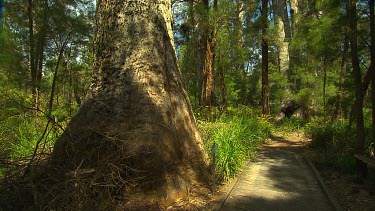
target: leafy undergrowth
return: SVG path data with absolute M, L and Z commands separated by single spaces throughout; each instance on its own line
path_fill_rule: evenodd
M 347 128 L 348 122 L 344 120 L 340 120 L 332 122 L 326 122 L 321 119 L 317 119 L 307 124 L 304 128 L 305 135 L 311 139 L 311 143 L 310 147 L 313 152 L 311 156 L 313 156 L 315 161 L 318 163 L 343 172 L 344 173 L 353 173 L 354 169 L 355 161 L 353 154 L 354 154 L 354 149 L 355 131 Z
M 334 194 L 342 208 L 346 210 L 372 210 L 375 206 L 375 183 L 373 182 L 375 177 L 375 170 L 372 168 L 369 169 L 369 175 L 367 179 L 362 178 L 357 175 L 355 171 L 355 160 L 354 156 L 355 142 L 355 132 L 353 128 L 352 129 L 348 128 L 348 120 L 324 121 L 318 118 L 305 125 L 304 129 L 305 135 L 312 141 L 306 153 L 313 161 L 328 186 L 330 191 Z M 370 145 L 371 139 L 371 135 L 368 135 L 365 144 L 366 149 Z M 370 131 L 368 125 L 365 130 Z M 369 131 L 367 134 L 371 134 Z

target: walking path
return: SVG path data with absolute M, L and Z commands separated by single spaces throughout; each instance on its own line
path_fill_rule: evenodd
M 299 154 L 301 150 L 303 143 L 295 140 L 286 140 L 276 136 L 272 141 L 263 147 L 260 154 L 255 162 L 250 162 L 236 183 L 219 210 L 224 211 L 257 210 L 289 210 L 317 211 L 320 210 L 334 210 L 332 204 L 318 181 L 316 176 L 306 160 Z

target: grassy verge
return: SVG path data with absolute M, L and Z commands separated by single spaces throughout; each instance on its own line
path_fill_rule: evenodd
M 219 149 L 217 154 L 216 171 L 217 178 L 222 181 L 225 181 L 235 176 L 236 174 L 250 157 L 254 155 L 259 147 L 261 142 L 270 136 L 272 127 L 270 123 L 263 119 L 257 117 L 258 115 L 256 111 L 250 108 L 241 107 L 236 109 L 232 108 L 228 115 L 222 116 L 219 120 L 212 122 L 199 121 L 200 130 L 201 130 L 204 136 L 206 149 L 211 155 L 211 148 L 214 143 L 217 143 Z
M 339 120 L 328 122 L 317 118 L 306 125 L 304 128 L 305 135 L 311 139 L 311 149 L 313 152 L 312 154 L 313 158 L 317 164 L 338 170 L 342 172 L 349 173 L 353 173 L 355 165 L 355 160 L 353 156 L 355 143 L 355 133 L 354 129 L 348 129 L 348 122 L 345 120 Z

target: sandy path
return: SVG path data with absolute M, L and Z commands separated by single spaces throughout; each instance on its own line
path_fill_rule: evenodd
M 305 160 L 300 154 L 303 149 L 305 142 L 295 135 L 286 139 L 276 136 L 271 139 L 268 143 L 264 145 L 256 161 L 249 164 L 232 190 L 226 201 L 220 210 L 226 210 L 230 211 L 241 210 L 301 210 L 305 211 L 310 210 L 334 210 L 316 178 L 314 173 Z

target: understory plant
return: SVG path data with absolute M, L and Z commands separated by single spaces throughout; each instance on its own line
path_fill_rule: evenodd
M 251 108 L 239 107 L 241 108 L 231 108 L 230 115 L 224 115 L 218 120 L 214 122 L 209 122 L 199 121 L 200 128 L 204 135 L 206 149 L 212 157 L 211 149 L 215 142 L 218 146 L 218 151 L 216 155 L 216 172 L 217 178 L 221 181 L 226 181 L 235 176 L 247 160 L 248 161 L 256 152 L 262 141 L 270 136 L 272 127 L 270 123 L 263 119 L 258 117 Z
M 325 121 L 319 118 L 317 118 L 304 126 L 304 131 L 306 136 L 311 139 L 311 145 L 312 150 L 316 152 L 317 156 L 315 157 L 318 162 L 324 165 L 329 166 L 344 172 L 353 172 L 354 170 L 355 160 L 353 155 L 354 151 L 355 143 L 355 132 L 354 128 L 348 128 L 348 121 L 343 119 L 336 120 L 332 121 Z

